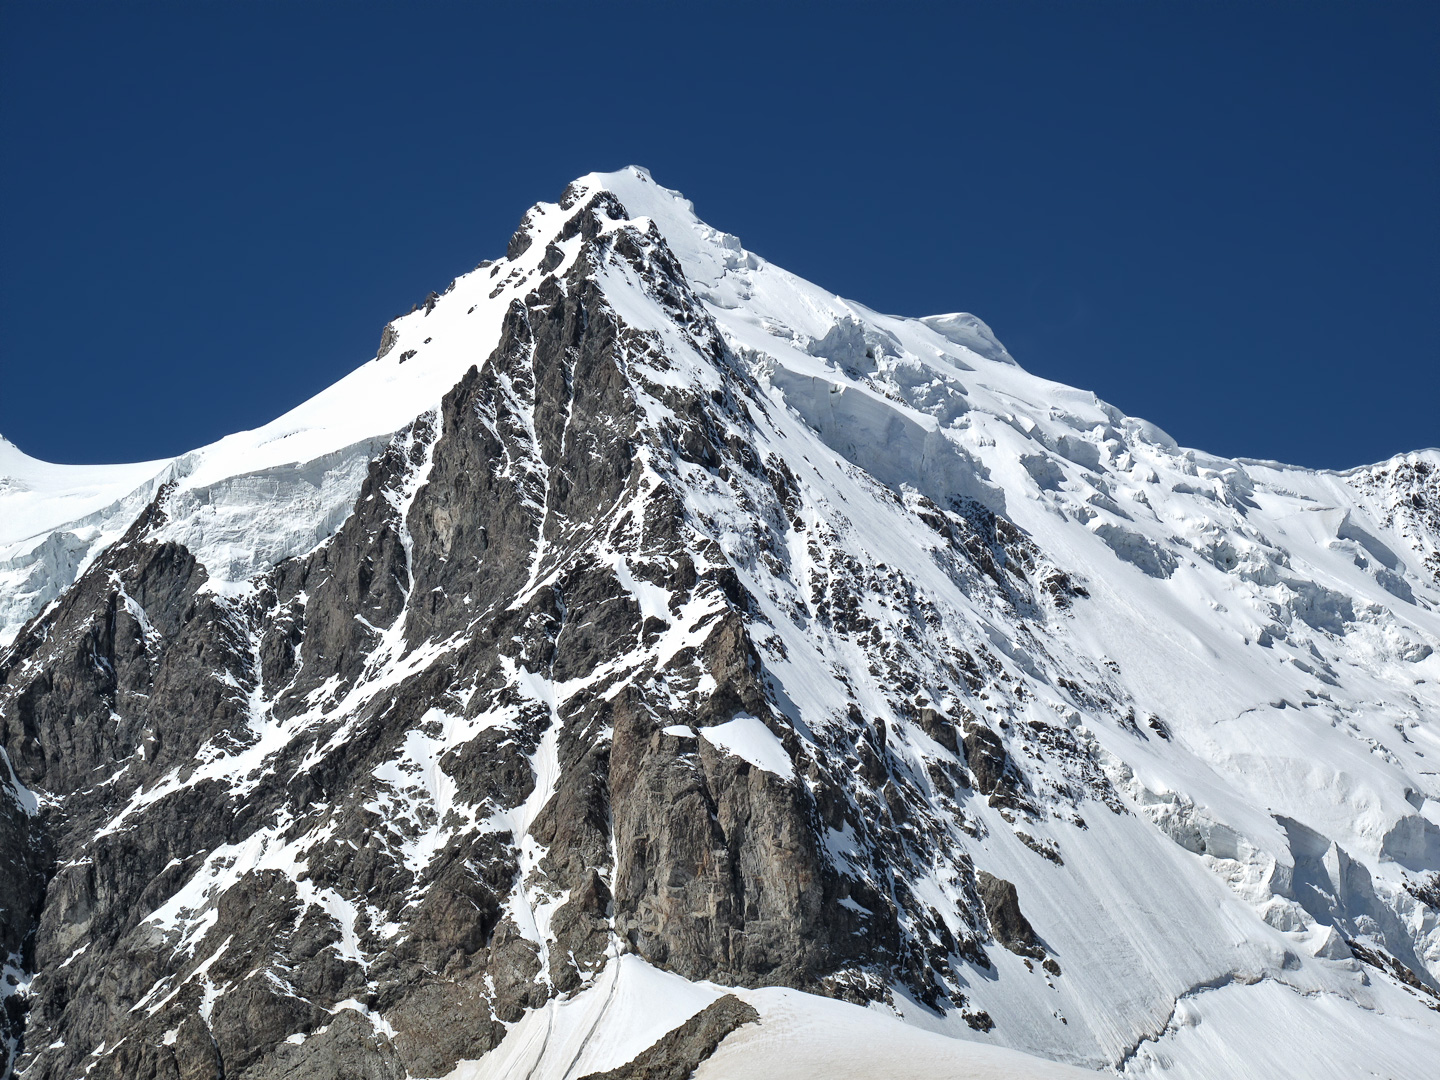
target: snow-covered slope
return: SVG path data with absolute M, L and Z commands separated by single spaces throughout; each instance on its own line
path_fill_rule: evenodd
M 283 418 L 168 462 L 86 469 L 43 465 L 0 443 L 0 643 L 0 703 L 15 787 L 15 860 L 34 862 L 34 923 L 14 922 L 6 941 L 29 1008 L 24 1076 L 59 1076 L 79 1060 L 117 1070 L 216 1051 L 228 1075 L 281 1076 L 364 1058 L 380 1075 L 575 1076 L 619 1067 L 734 987 L 760 1018 L 725 1035 L 697 1077 L 879 1070 L 886 1055 L 934 1062 L 933 1075 L 1062 1075 L 1004 1050 L 1124 1075 L 1423 1076 L 1440 1043 L 1440 454 L 1428 449 L 1341 474 L 1201 454 L 1093 396 L 1028 374 L 974 315 L 897 318 L 842 299 L 751 254 L 639 168 L 585 177 L 529 213 L 508 249 L 385 328 L 378 357 Z M 113 972 L 159 941 L 167 955 L 117 983 Z M 297 943 L 312 920 L 330 968 Z M 261 919 L 261 881 L 290 906 Z M 148 1027 L 115 1039 L 132 1013 Z
M 611 963 L 596 984 L 568 999 L 555 998 L 517 1023 L 500 1047 L 482 1060 L 460 1064 L 445 1080 L 507 1080 L 518 1077 L 551 1080 L 619 1069 L 709 1005 L 732 992 L 756 1011 L 757 1019 L 736 1029 L 695 1073 L 696 1080 L 741 1080 L 749 1077 L 800 1080 L 822 1075 L 838 1080 L 1052 1080 L 1079 1080 L 1092 1074 L 1005 1049 L 949 1039 L 904 1024 L 883 1012 L 783 988 L 739 989 L 687 981 L 632 956 L 621 956 Z
M 421 322 L 409 319 L 403 343 L 265 426 L 235 434 L 173 460 L 122 465 L 65 466 L 36 461 L 0 438 L 0 645 L 10 642 L 23 623 L 71 583 L 100 549 L 119 538 L 162 485 L 174 484 L 169 503 L 170 535 L 196 553 L 210 572 L 214 588 L 237 586 L 285 558 L 307 551 L 333 532 L 350 510 L 370 461 L 394 433 L 433 407 L 476 359 L 477 342 L 494 341 L 509 299 L 476 293 L 466 312 L 453 305 L 417 307 Z M 424 349 L 403 361 L 408 346 Z

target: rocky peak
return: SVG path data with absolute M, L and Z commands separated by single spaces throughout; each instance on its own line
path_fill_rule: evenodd
M 1375 1001 L 1434 1041 L 1438 791 L 1425 778 L 1440 629 L 1425 455 L 1341 476 L 1199 455 L 1093 396 L 1029 376 L 975 316 L 894 319 L 829 294 L 754 256 L 640 169 L 584 177 L 527 213 L 506 251 L 387 325 L 375 360 L 284 418 L 138 475 L 136 486 L 5 551 L 7 602 L 27 615 L 0 659 L 1 810 L 7 1047 L 22 1076 L 446 1076 L 462 1062 L 507 1054 L 537 1016 L 550 1028 L 631 978 L 793 990 L 886 1008 L 939 1029 L 1096 1067 L 1149 1068 L 1146 1046 L 1185 1037 L 1170 1021 L 1199 992 L 1332 996 L 1365 1053 L 1396 1053 L 1369 1017 Z M 704 1004 L 657 1036 L 646 1068 L 694 1067 L 752 1008 L 724 997 L 718 1035 Z M 583 1038 L 566 1062 L 550 1062 L 545 1037 L 535 1076 L 620 1068 Z

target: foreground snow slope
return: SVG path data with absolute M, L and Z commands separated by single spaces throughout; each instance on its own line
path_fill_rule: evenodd
M 922 1076 L 932 1080 L 1077 1080 L 1092 1074 L 1006 1049 L 950 1039 L 903 1024 L 887 1013 L 783 988 L 738 990 L 738 996 L 756 1009 L 758 1020 L 736 1029 L 695 1073 L 696 1080 L 746 1080 L 753 1077 L 799 1080 L 822 1075 L 839 1080 L 902 1080 Z M 462 1064 L 445 1080 L 505 1080 L 522 1076 L 537 1080 L 563 1080 L 622 1067 L 667 1033 L 731 990 L 725 986 L 693 983 L 652 967 L 636 957 L 626 955 L 611 963 L 597 983 L 569 1000 L 557 999 L 524 1017 L 498 1049 L 480 1061 Z
M 761 1018 L 728 1034 L 696 1076 L 883 1074 L 887 1056 L 925 1062 L 936 1076 L 1063 1075 L 1033 1056 L 1123 1075 L 1422 1076 L 1440 1040 L 1440 450 L 1340 473 L 1212 457 L 1082 391 L 1027 374 L 975 316 L 886 317 L 758 259 L 639 168 L 585 177 L 529 213 L 508 250 L 386 328 L 379 356 L 283 418 L 169 462 L 87 469 L 43 465 L 0 445 L 0 620 L 0 695 L 19 821 L 60 855 L 37 890 L 35 929 L 15 924 L 12 965 L 28 1002 L 25 1076 L 60 1076 L 81 1059 L 114 1071 L 215 1052 L 231 1075 L 280 1076 L 361 1055 L 380 1075 L 573 1076 L 620 1066 L 734 986 Z

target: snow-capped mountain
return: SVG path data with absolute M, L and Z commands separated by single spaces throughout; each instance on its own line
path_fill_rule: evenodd
M 811 1076 L 1426 1076 L 1440 1052 L 1440 450 L 1336 474 L 1201 454 L 1085 392 L 1027 374 L 976 316 L 886 317 L 790 275 L 698 219 L 687 201 L 634 168 L 584 177 L 528 213 L 506 250 L 385 327 L 376 358 L 276 422 L 169 461 L 97 468 L 47 465 L 0 441 L 0 928 L 7 1058 L 27 1080 L 126 1078 Z

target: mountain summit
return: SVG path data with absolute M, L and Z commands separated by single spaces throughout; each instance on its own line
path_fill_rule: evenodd
M 1440 1057 L 1440 455 L 1424 450 L 1342 474 L 1210 456 L 1082 391 L 1029 375 L 975 315 L 893 318 L 837 297 L 755 256 L 639 168 L 584 177 L 526 215 L 506 250 L 384 327 L 376 358 L 285 417 L 170 461 L 98 468 L 46 465 L 0 442 L 0 946 L 6 1067 L 29 1080 L 482 1077 L 1006 1076 L 1424 1076 Z

